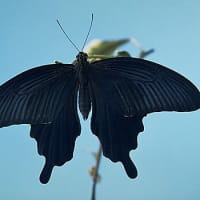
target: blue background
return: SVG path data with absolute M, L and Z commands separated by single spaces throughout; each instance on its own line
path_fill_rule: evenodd
M 156 0 L 121 0 L 115 1 L 103 0 L 99 1 L 89 0 L 80 1 L 60 0 L 25 0 L 1 0 L 0 15 L 0 83 L 4 82 L 15 75 L 34 66 L 38 66 L 58 60 L 67 63 L 71 63 L 77 53 L 71 44 L 67 41 L 56 23 L 56 19 L 60 19 L 63 26 L 74 42 L 81 48 L 91 19 L 91 13 L 94 12 L 94 22 L 89 41 L 94 38 L 105 39 L 116 39 L 134 37 L 139 40 L 144 49 L 154 48 L 156 52 L 147 58 L 169 67 L 185 75 L 200 89 L 200 64 L 199 60 L 200 54 L 200 1 L 196 0 L 168 0 L 164 1 Z M 200 199 L 200 159 L 199 155 L 200 147 L 200 111 L 188 113 L 153 113 L 144 119 L 145 131 L 139 135 L 139 146 L 137 150 L 131 152 L 131 156 L 137 167 L 139 174 L 137 178 L 132 180 L 127 177 L 121 164 L 115 164 L 103 157 L 100 169 L 102 179 L 97 188 L 97 200 L 121 199 L 154 200 L 177 200 Z M 29 125 L 14 126 L 0 129 L 0 155 L 1 159 L 0 170 L 0 199 L 9 200 L 39 200 L 90 199 L 92 182 L 88 172 L 89 168 L 94 164 L 94 157 L 90 154 L 98 149 L 98 140 L 90 133 L 89 120 L 85 122 L 81 121 L 82 129 L 82 135 L 77 139 L 76 147 L 73 160 L 61 167 L 55 167 L 49 184 L 45 185 L 39 183 L 38 177 L 45 159 L 37 154 L 35 141 L 29 138 Z M 121 49 L 131 51 L 136 56 L 140 52 L 131 45 Z

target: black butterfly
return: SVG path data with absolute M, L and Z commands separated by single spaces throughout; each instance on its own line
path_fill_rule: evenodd
M 163 111 L 173 111 L 186 112 L 196 110 L 200 108 L 200 92 L 191 82 L 179 74 L 167 68 L 160 65 L 143 59 L 123 57 L 113 58 L 103 60 L 90 63 L 87 60 L 87 54 L 80 52 L 77 56 L 77 60 L 76 64 L 52 64 L 34 68 L 22 73 L 3 84 L 0 88 L 0 127 L 3 127 L 15 124 L 31 124 L 31 130 L 30 135 L 37 140 L 38 150 L 38 154 L 46 156 L 46 162 L 40 176 L 40 180 L 43 184 L 48 182 L 52 171 L 55 165 L 60 166 L 72 159 L 76 137 L 80 135 L 81 129 L 79 119 L 77 112 L 77 94 L 79 109 L 84 119 L 88 119 L 88 115 L 92 108 L 91 130 L 99 139 L 102 145 L 104 155 L 114 162 L 121 161 L 123 164 L 127 174 L 130 178 L 134 178 L 138 175 L 136 168 L 129 156 L 129 152 L 137 147 L 137 139 L 138 133 L 144 130 L 142 119 L 149 113 Z

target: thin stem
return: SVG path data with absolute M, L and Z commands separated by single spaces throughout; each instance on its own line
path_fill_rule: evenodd
M 95 200 L 96 198 L 96 185 L 98 181 L 98 172 L 99 168 L 102 155 L 102 147 L 100 143 L 99 148 L 99 149 L 96 156 L 96 161 L 95 172 L 93 178 L 92 194 L 91 200 Z

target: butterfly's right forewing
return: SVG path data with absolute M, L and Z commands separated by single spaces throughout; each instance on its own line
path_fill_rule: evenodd
M 155 112 L 166 111 L 170 111 L 187 112 L 196 110 L 200 108 L 200 93 L 198 89 L 187 79 L 181 75 L 174 71 L 170 69 L 153 62 L 141 59 L 133 58 L 119 57 L 117 58 L 107 59 L 100 61 L 92 63 L 93 71 L 100 71 L 99 73 L 102 78 L 108 84 L 111 91 L 115 91 L 119 94 L 117 96 L 121 99 L 120 106 L 125 115 L 141 115 L 150 113 Z

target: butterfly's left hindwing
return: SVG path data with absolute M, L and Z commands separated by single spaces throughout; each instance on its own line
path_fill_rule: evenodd
M 72 159 L 75 143 L 76 137 L 80 135 L 81 128 L 77 112 L 77 86 L 76 79 L 68 84 L 69 90 L 65 91 L 67 92 L 64 106 L 62 110 L 58 115 L 57 119 L 50 124 L 32 125 L 31 128 L 31 137 L 34 137 L 36 139 L 38 148 L 38 153 L 45 156 L 46 160 L 44 167 L 40 176 L 40 181 L 43 183 L 47 183 L 50 177 L 54 166 L 61 166 L 66 162 Z

